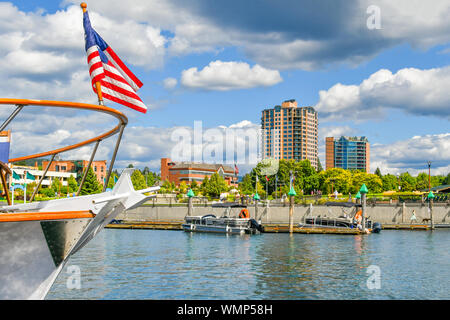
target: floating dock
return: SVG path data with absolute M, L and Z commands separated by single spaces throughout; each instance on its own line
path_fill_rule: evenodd
M 125 221 L 127 222 L 109 224 L 104 228 L 119 229 L 142 229 L 163 230 L 182 230 L 182 223 L 184 222 L 178 221 Z
M 314 234 L 343 234 L 352 235 L 365 234 L 358 229 L 337 228 L 327 227 L 326 228 L 322 227 L 310 227 L 312 228 L 299 227 L 294 225 L 293 229 L 293 233 Z M 289 224 L 263 224 L 265 234 L 266 233 L 289 233 Z

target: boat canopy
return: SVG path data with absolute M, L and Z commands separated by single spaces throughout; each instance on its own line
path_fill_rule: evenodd
M 326 202 L 325 205 L 328 206 L 332 206 L 349 207 L 362 207 L 362 205 L 360 204 L 355 203 L 351 202 Z
M 214 203 L 213 202 L 212 207 L 221 208 L 247 208 L 247 206 L 239 203 L 237 202 L 224 202 L 222 203 Z

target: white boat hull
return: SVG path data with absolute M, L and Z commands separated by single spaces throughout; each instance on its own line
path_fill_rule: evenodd
M 11 216 L 15 212 L 25 213 L 30 212 L 37 213 L 41 212 L 54 213 L 80 210 L 92 212 L 92 217 L 69 219 L 71 218 L 48 220 L 0 222 L 0 299 L 44 299 L 59 274 L 70 256 L 79 250 L 85 245 L 113 219 L 122 211 L 136 207 L 152 197 L 143 195 L 143 190 L 135 191 L 131 183 L 130 175 L 133 170 L 126 169 L 122 174 L 113 191 L 92 195 L 6 207 L 0 208 Z

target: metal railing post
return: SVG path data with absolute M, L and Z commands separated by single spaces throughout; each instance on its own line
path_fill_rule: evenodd
M 89 161 L 85 171 L 84 171 L 82 179 L 80 183 L 80 185 L 76 194 L 76 196 L 79 196 L 80 193 L 83 185 L 87 176 L 87 174 L 90 168 L 94 158 L 99 144 L 101 140 L 97 140 Z
M 103 188 L 103 192 L 105 192 L 106 189 L 111 175 L 117 153 L 121 140 L 122 136 L 125 126 L 126 125 L 122 123 L 121 125 L 119 135 L 116 144 L 111 161 L 108 171 L 105 183 Z
M 0 127 L 0 131 L 3 131 L 6 127 L 15 117 L 22 109 L 25 106 L 21 105 L 17 105 L 17 107 L 13 112 L 5 121 Z
M 53 154 L 51 159 L 46 168 L 34 191 L 29 201 L 30 202 L 32 202 L 33 201 L 36 194 L 37 194 L 38 190 L 46 175 L 56 155 L 57 154 Z

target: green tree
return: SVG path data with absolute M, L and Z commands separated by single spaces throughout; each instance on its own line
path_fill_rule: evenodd
M 252 178 L 250 174 L 245 174 L 242 180 L 239 184 L 239 189 L 241 194 L 248 195 L 250 195 L 254 193 L 255 189 L 254 182 L 253 184 Z
M 94 172 L 92 168 L 93 167 L 89 167 L 87 175 L 84 183 L 80 193 L 81 195 L 85 195 L 99 193 L 102 191 L 102 185 L 98 182 L 97 177 Z
M 375 171 L 375 174 L 381 178 L 382 178 L 381 170 L 377 167 Z
M 370 193 L 378 193 L 382 192 L 383 183 L 381 178 L 376 174 L 369 174 L 365 172 L 361 171 L 355 171 L 352 175 L 352 185 L 350 191 L 351 193 L 356 194 L 360 189 L 363 183 L 364 184 L 365 184 L 368 189 Z
M 108 182 L 107 188 L 112 189 L 114 188 L 115 184 L 119 178 L 119 177 L 118 173 L 113 171 L 111 174 L 110 178 Z
M 416 180 L 416 186 L 415 186 L 417 190 L 421 190 L 428 189 L 429 183 L 429 175 L 423 172 L 421 173 L 419 173 L 415 180 Z
M 162 185 L 160 191 L 160 193 L 172 193 L 175 189 L 176 187 L 174 182 L 170 182 L 169 180 L 165 180 Z
M 400 174 L 400 181 L 401 191 L 414 191 L 416 183 L 415 178 L 410 175 L 409 172 L 405 172 L 405 173 Z
M 182 181 L 178 187 L 179 190 L 181 194 L 186 194 L 188 190 L 188 186 L 185 181 Z
M 319 173 L 319 177 L 320 189 L 325 193 L 331 193 L 334 189 L 343 194 L 347 194 L 352 186 L 352 175 L 350 171 L 339 168 L 331 168 L 326 170 Z
M 197 182 L 194 180 L 193 180 L 190 185 L 190 188 L 195 192 L 199 186 Z
M 53 179 L 51 186 L 52 191 L 55 193 L 60 194 L 62 186 L 62 183 L 59 178 L 58 179 L 57 177 Z
M 131 179 L 134 189 L 137 190 L 145 189 L 147 187 L 145 179 L 140 170 L 134 170 L 134 171 L 131 176 Z
M 398 180 L 396 176 L 391 174 L 387 174 L 382 177 L 382 187 L 383 191 L 398 191 Z
M 322 170 L 323 172 L 323 167 L 322 166 L 319 157 L 318 160 L 318 166 L 317 173 L 321 172 Z
M 226 182 L 222 176 L 220 176 L 217 172 L 213 174 L 212 174 L 210 178 L 206 187 L 207 194 L 210 196 L 214 197 L 218 197 L 222 193 L 228 190 L 228 186 Z
M 208 188 L 209 180 L 208 176 L 205 176 L 205 177 L 202 182 L 200 189 L 200 190 L 202 194 L 202 195 L 207 196 L 208 194 Z
M 73 175 L 70 175 L 70 176 L 67 182 L 68 182 L 68 188 L 70 193 L 77 192 L 78 188 L 78 184 L 77 184 L 76 180 Z
M 445 178 L 442 183 L 444 185 L 449 185 L 450 183 L 450 173 L 448 173 L 448 174 Z

